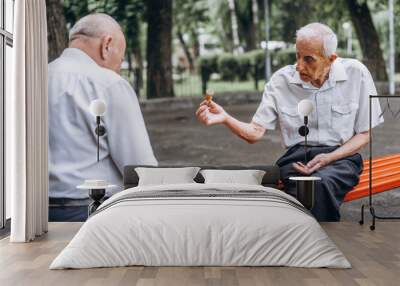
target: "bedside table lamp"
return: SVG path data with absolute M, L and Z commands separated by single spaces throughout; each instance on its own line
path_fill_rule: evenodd
M 88 179 L 90 180 L 85 180 L 83 184 L 76 187 L 79 189 L 88 190 L 88 194 L 92 201 L 88 207 L 88 216 L 95 212 L 100 205 L 102 200 L 106 193 L 106 188 L 113 187 L 115 185 L 110 185 L 104 180 L 92 179 Z M 100 124 L 100 117 L 104 115 L 106 111 L 106 105 L 104 101 L 100 99 L 97 99 L 90 102 L 89 111 L 95 116 L 96 120 L 96 124 L 95 133 L 97 136 L 97 162 L 99 162 L 99 148 L 100 150 L 99 142 L 99 138 L 105 134 L 106 130 L 104 126 Z
M 304 147 L 305 153 L 305 164 L 307 164 L 307 136 L 309 132 L 308 123 L 308 116 L 310 115 L 314 108 L 312 101 L 307 99 L 304 99 L 298 103 L 298 114 L 304 118 L 304 125 L 300 127 L 298 131 L 300 135 L 301 136 L 305 137 L 305 143 Z
M 315 200 L 315 182 L 321 180 L 321 177 L 309 176 L 298 176 L 288 178 L 296 183 L 296 197 L 309 211 L 313 208 Z M 308 117 L 312 112 L 314 108 L 312 101 L 307 99 L 301 100 L 298 105 L 298 114 L 304 118 L 304 125 L 300 127 L 298 131 L 300 135 L 305 138 L 304 152 L 305 164 L 307 164 L 307 135 L 309 134 L 308 121 Z
M 106 130 L 104 126 L 100 124 L 100 117 L 104 115 L 106 110 L 106 105 L 104 101 L 100 99 L 96 99 L 91 102 L 89 107 L 90 111 L 96 118 L 96 122 L 97 126 L 95 130 L 95 132 L 97 136 L 97 162 L 99 162 L 99 138 L 104 135 Z

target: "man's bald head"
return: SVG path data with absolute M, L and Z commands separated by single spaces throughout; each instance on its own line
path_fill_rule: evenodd
M 85 16 L 77 21 L 71 29 L 69 33 L 69 40 L 70 42 L 82 36 L 97 38 L 99 38 L 108 34 L 113 34 L 119 31 L 122 32 L 122 30 L 120 26 L 113 18 L 106 14 L 100 13 L 95 13 L 97 14 L 92 14 Z
M 90 56 L 97 64 L 105 68 L 107 68 L 119 73 L 124 56 L 126 45 L 125 39 L 121 27 L 113 18 L 106 14 L 100 13 L 96 13 L 85 16 L 75 23 L 75 24 L 71 29 L 69 35 L 69 47 L 80 49 Z

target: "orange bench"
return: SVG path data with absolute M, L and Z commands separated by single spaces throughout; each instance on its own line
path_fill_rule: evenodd
M 375 194 L 394 189 L 400 187 L 400 153 L 397 153 L 376 158 L 372 160 L 372 194 Z M 364 160 L 364 169 L 360 177 L 360 181 L 358 185 L 345 196 L 344 200 L 345 202 L 354 200 L 365 197 L 369 196 L 369 159 Z

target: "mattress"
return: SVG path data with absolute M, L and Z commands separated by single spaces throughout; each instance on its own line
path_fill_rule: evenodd
M 50 269 L 112 267 L 137 265 L 152 266 L 276 266 L 311 267 L 350 268 L 350 264 L 343 254 L 330 239 L 320 225 L 298 201 L 279 190 L 263 186 L 230 184 L 185 184 L 142 186 L 128 189 L 113 196 L 103 203 L 98 209 L 82 226 L 75 236 L 50 265 Z

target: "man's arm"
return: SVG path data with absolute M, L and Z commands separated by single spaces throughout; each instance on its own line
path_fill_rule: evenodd
M 293 164 L 294 169 L 306 175 L 311 174 L 321 168 L 333 162 L 352 155 L 356 153 L 369 143 L 369 131 L 365 131 L 357 134 L 353 136 L 353 137 L 340 147 L 331 153 L 327 153 L 319 154 L 312 159 L 306 166 L 298 163 Z
M 154 156 L 152 148 L 136 94 L 130 85 L 125 81 L 120 81 L 114 84 L 108 89 L 106 94 L 107 110 L 104 119 L 106 129 L 110 155 L 122 174 L 124 166 L 129 164 L 136 165 L 157 165 L 157 161 Z
M 243 122 L 236 119 L 230 115 L 219 105 L 212 101 L 209 102 L 205 101 L 201 103 L 201 104 L 196 113 L 197 118 L 203 123 L 208 126 L 213 125 L 219 124 L 223 124 L 229 128 L 232 132 L 252 145 L 262 138 L 266 130 L 265 128 L 258 124 L 254 122 L 248 123 Z
M 254 144 L 262 138 L 266 131 L 266 129 L 260 125 L 252 121 L 252 122 L 248 123 L 242 122 L 229 115 L 228 116 L 224 124 L 235 134 L 246 141 L 250 144 Z
M 358 152 L 365 146 L 369 143 L 369 131 L 366 131 L 355 135 L 348 141 L 343 145 L 334 151 L 330 153 L 330 158 L 331 162 L 350 156 Z

